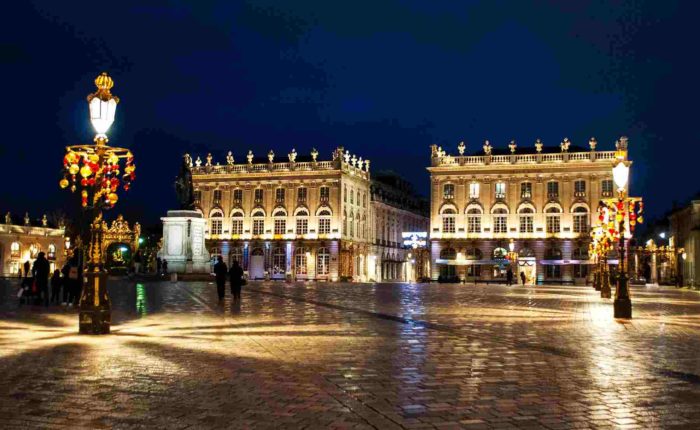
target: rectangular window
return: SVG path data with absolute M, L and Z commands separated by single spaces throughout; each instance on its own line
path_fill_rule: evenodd
M 454 184 L 445 184 L 443 187 L 443 199 L 446 200 L 453 200 L 454 198 L 455 192 L 455 188 Z
M 263 199 L 263 189 L 262 189 L 259 188 L 254 190 L 254 200 L 256 204 L 258 204 L 262 203 Z
M 551 181 L 547 183 L 547 194 L 549 199 L 558 199 L 559 197 L 559 183 L 554 181 Z
M 520 232 L 523 233 L 532 233 L 533 231 L 533 216 L 527 215 L 521 215 L 520 218 Z
M 305 203 L 307 200 L 307 188 L 303 187 L 299 187 L 297 190 L 297 202 L 300 203 Z
M 213 201 L 215 205 L 217 205 L 221 203 L 222 197 L 222 191 L 220 190 L 214 190 L 213 193 Z
M 306 219 L 297 219 L 296 222 L 296 234 L 299 235 L 307 234 L 308 230 L 308 220 Z
M 506 195 L 506 184 L 503 182 L 497 182 L 495 185 L 495 198 L 498 199 L 504 199 Z
M 499 215 L 494 217 L 494 233 L 507 233 L 507 216 L 501 215 Z
M 233 196 L 234 204 L 239 205 L 242 203 L 243 195 L 243 190 L 241 189 L 235 189 L 233 192 Z
M 196 204 L 199 204 L 201 201 L 201 191 L 199 190 L 195 190 L 193 196 L 193 198 Z
M 329 187 L 320 187 L 319 194 L 320 198 L 320 202 L 325 203 L 329 202 L 329 197 L 330 191 Z
M 468 233 L 480 233 L 481 231 L 481 216 L 479 215 L 471 215 L 467 217 L 467 227 Z
M 575 197 L 585 197 L 586 193 L 586 184 L 585 180 L 578 180 L 574 182 L 574 187 Z
M 478 199 L 479 197 L 479 190 L 480 186 L 479 183 L 470 183 L 469 188 L 469 198 L 472 199 Z
M 232 224 L 232 234 L 237 235 L 241 235 L 243 232 L 243 220 L 241 219 L 233 219 Z
M 366 208 L 367 195 L 363 193 L 362 198 L 362 207 L 365 208 Z
M 455 233 L 456 229 L 455 228 L 455 217 L 453 216 L 444 216 L 443 219 L 443 233 Z
M 347 189 L 347 185 L 344 186 L 343 200 L 346 204 L 347 202 L 347 196 L 348 192 Z
M 576 233 L 588 233 L 588 219 L 587 221 L 588 215 L 586 214 L 574 214 L 573 219 L 573 231 Z
M 561 266 L 557 265 L 546 265 L 545 268 L 545 272 L 546 278 L 551 279 L 556 279 L 561 278 Z
M 521 199 L 531 199 L 532 197 L 532 183 L 528 182 L 524 182 L 522 183 L 521 184 Z
M 222 233 L 222 220 L 220 219 L 215 219 L 211 221 L 211 234 L 214 235 L 218 235 Z
M 275 219 L 274 222 L 274 234 L 277 235 L 281 235 L 285 234 L 286 230 L 286 220 L 282 218 L 283 219 Z
M 284 204 L 285 200 L 285 189 L 283 188 L 277 188 L 275 191 L 275 199 L 277 204 Z
M 560 216 L 558 215 L 548 215 L 546 218 L 546 222 L 547 232 L 550 233 L 559 233 L 560 231 Z
M 262 219 L 254 219 L 253 222 L 253 234 L 256 235 L 262 235 L 264 232 L 264 220 Z
M 351 188 L 350 193 L 350 204 L 354 204 L 354 192 Z
M 319 234 L 329 234 L 330 232 L 330 226 L 331 222 L 330 218 L 323 218 L 319 219 Z
M 602 181 L 601 186 L 602 196 L 605 197 L 612 197 L 613 195 L 613 181 L 609 179 L 607 179 Z

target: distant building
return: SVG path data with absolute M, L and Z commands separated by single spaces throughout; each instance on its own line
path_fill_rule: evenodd
M 32 264 L 40 252 L 44 252 L 51 265 L 51 270 L 62 267 L 66 259 L 66 250 L 65 227 L 50 225 L 45 215 L 39 220 L 31 220 L 27 213 L 21 220 L 13 218 L 8 212 L 4 217 L 4 223 L 0 225 L 0 260 L 2 264 L 2 276 L 18 276 L 25 262 Z
M 310 156 L 299 156 L 295 150 L 278 159 L 271 150 L 265 157 L 256 158 L 250 150 L 242 162 L 236 162 L 230 152 L 223 164 L 215 163 L 209 154 L 204 161 L 198 157 L 192 168 L 196 208 L 200 210 L 207 222 L 205 234 L 206 244 L 213 258 L 220 254 L 228 264 L 238 260 L 251 279 L 338 280 L 369 280 L 368 270 L 371 239 L 370 222 L 371 218 L 369 162 L 340 147 L 333 151 L 331 160 L 317 160 L 318 152 L 314 150 Z
M 373 176 L 370 188 L 372 205 L 372 216 L 373 246 L 371 251 L 369 273 L 370 280 L 378 281 L 417 281 L 418 273 L 422 272 L 416 269 L 416 264 L 420 264 L 413 250 L 403 245 L 402 233 L 409 232 L 427 232 L 429 223 L 428 216 L 428 201 L 417 195 L 409 182 L 394 173 L 384 172 Z
M 615 151 L 597 151 L 595 139 L 591 139 L 589 150 L 572 147 L 566 138 L 558 148 L 547 148 L 538 140 L 532 148 L 519 148 L 513 141 L 506 150 L 495 150 L 487 141 L 479 155 L 465 155 L 465 146 L 460 143 L 458 155 L 452 155 L 436 146 L 432 147 L 430 172 L 431 181 L 430 236 L 433 263 L 432 280 L 441 277 L 474 280 L 504 280 L 507 263 L 506 256 L 511 252 L 517 253 L 518 271 L 525 274 L 529 282 L 586 282 L 589 264 L 588 248 L 591 216 L 601 198 L 613 196 L 612 164 Z
M 700 199 L 694 199 L 686 206 L 671 213 L 669 217 L 670 229 L 670 241 L 680 253 L 677 263 L 680 266 L 678 272 L 682 276 L 678 283 L 684 286 L 700 287 Z

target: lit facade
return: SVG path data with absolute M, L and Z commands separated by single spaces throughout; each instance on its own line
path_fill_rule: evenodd
M 588 249 L 591 214 L 597 207 L 599 199 L 613 196 L 612 164 L 615 151 L 597 151 L 595 138 L 590 140 L 588 150 L 575 150 L 566 138 L 558 148 L 547 148 L 538 140 L 533 148 L 519 149 L 513 141 L 505 151 L 498 151 L 486 142 L 480 155 L 464 155 L 465 145 L 458 145 L 459 155 L 450 155 L 436 145 L 432 147 L 430 172 L 431 180 L 430 232 L 432 265 L 431 278 L 435 281 L 441 277 L 465 280 L 504 280 L 508 252 L 515 252 L 518 256 L 516 277 L 523 271 L 528 282 L 585 282 L 590 264 Z
M 417 281 L 420 274 L 426 272 L 417 266 L 426 263 L 429 259 L 421 259 L 418 251 L 404 247 L 402 235 L 405 232 L 426 232 L 428 228 L 428 204 L 416 194 L 408 182 L 394 174 L 376 174 L 371 185 L 373 246 L 371 251 L 369 272 L 371 281 L 395 281 L 402 282 Z
M 44 252 L 50 264 L 51 270 L 60 269 L 66 261 L 66 250 L 65 227 L 50 227 L 45 215 L 38 223 L 32 223 L 28 215 L 25 215 L 21 223 L 13 222 L 12 216 L 8 212 L 4 219 L 4 223 L 0 225 L 0 261 L 2 261 L 2 276 L 18 276 L 25 262 L 33 264 L 39 252 Z
M 692 200 L 686 207 L 676 210 L 669 216 L 670 230 L 670 242 L 675 245 L 675 249 L 679 251 L 680 255 L 676 255 L 678 268 L 677 273 L 680 277 L 678 284 L 698 288 L 700 285 L 700 200 Z
M 369 162 L 339 147 L 333 152 L 331 160 L 317 160 L 318 152 L 313 150 L 310 157 L 299 156 L 293 149 L 283 161 L 278 161 L 271 150 L 266 157 L 257 160 L 250 150 L 243 163 L 236 163 L 231 153 L 226 157 L 225 164 L 214 163 L 210 154 L 203 163 L 199 157 L 191 168 L 195 195 L 195 204 L 206 220 L 205 240 L 212 258 L 222 255 L 229 264 L 237 259 L 251 279 L 329 280 L 368 280 L 369 253 L 371 244 L 370 215 L 370 183 Z

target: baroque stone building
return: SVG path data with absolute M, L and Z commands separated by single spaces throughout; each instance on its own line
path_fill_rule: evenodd
M 250 279 L 341 280 L 368 280 L 368 259 L 371 243 L 370 220 L 370 162 L 351 154 L 342 147 L 337 147 L 330 160 L 318 160 L 318 152 L 314 149 L 309 157 L 299 156 L 294 149 L 281 161 L 271 150 L 266 157 L 256 158 L 250 150 L 242 163 L 236 162 L 230 151 L 224 164 L 215 163 L 210 153 L 203 162 L 198 156 L 192 167 L 195 204 L 206 220 L 205 236 L 207 247 L 212 257 L 222 255 L 229 264 L 236 260 L 240 262 Z
M 402 282 L 417 281 L 420 273 L 425 272 L 416 266 L 427 262 L 417 258 L 417 251 L 404 248 L 402 234 L 408 232 L 425 232 L 428 228 L 428 202 L 416 194 L 409 182 L 395 174 L 390 172 L 382 172 L 373 176 L 371 185 L 373 246 L 371 251 L 369 272 L 371 280 L 380 281 L 397 281 Z
M 700 287 L 700 199 L 691 199 L 688 205 L 672 212 L 669 217 L 670 231 L 670 241 L 674 246 L 675 249 L 682 250 L 677 257 L 677 276 L 679 276 L 678 284 L 684 286 L 688 286 L 696 288 Z
M 27 213 L 21 221 L 13 219 L 9 212 L 4 216 L 4 223 L 0 225 L 0 260 L 2 264 L 2 276 L 18 276 L 25 262 L 33 263 L 39 252 L 44 252 L 49 261 L 51 270 L 60 269 L 66 261 L 66 250 L 65 227 L 50 225 L 45 214 L 39 221 L 31 220 Z
M 436 281 L 440 276 L 465 280 L 504 280 L 508 257 L 517 252 L 517 276 L 522 271 L 530 282 L 585 282 L 589 272 L 588 244 L 591 215 L 601 198 L 613 196 L 612 165 L 615 151 L 597 151 L 595 138 L 590 140 L 588 149 L 575 148 L 567 138 L 558 147 L 546 148 L 538 138 L 533 148 L 519 148 L 513 140 L 508 149 L 497 150 L 486 141 L 478 155 L 465 155 L 465 145 L 460 142 L 457 155 L 451 155 L 438 146 L 432 146 L 430 173 L 431 179 L 430 238 L 433 264 L 431 276 Z

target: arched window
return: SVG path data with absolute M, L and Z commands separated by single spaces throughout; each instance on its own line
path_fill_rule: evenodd
M 37 243 L 33 243 L 35 244 L 31 244 L 29 248 L 30 252 L 30 258 L 34 259 L 37 258 L 38 254 L 40 251 L 40 245 Z
M 327 247 L 320 247 L 317 252 L 317 262 L 316 267 L 318 275 L 329 275 L 330 257 L 330 253 Z
M 18 242 L 12 242 L 11 247 L 11 258 L 16 258 L 16 259 L 20 258 L 21 254 L 21 250 L 20 243 Z
M 474 207 L 467 210 L 467 229 L 468 233 L 481 233 L 481 226 L 482 210 L 478 208 Z
M 282 208 L 278 208 L 273 212 L 274 226 L 274 235 L 282 235 L 286 233 L 286 220 L 287 212 Z
M 284 275 L 286 272 L 286 251 L 284 247 L 280 246 L 274 248 L 272 254 L 272 275 Z
M 456 233 L 456 211 L 453 207 L 448 207 L 442 210 L 442 233 Z
M 576 233 L 587 233 L 589 229 L 589 219 L 587 207 L 579 206 L 574 209 L 573 214 L 573 231 Z
M 260 235 L 264 234 L 265 219 L 265 212 L 261 209 L 255 209 L 251 215 L 253 219 L 253 228 L 252 235 Z
M 562 257 L 562 253 L 560 249 L 555 247 L 553 247 L 545 250 L 545 259 L 550 260 L 560 260 Z
M 546 209 L 546 225 L 548 233 L 559 233 L 561 230 L 560 219 L 561 209 L 556 206 L 552 206 Z
M 307 267 L 307 258 L 308 248 L 304 247 L 298 247 L 295 251 L 295 273 L 298 275 L 306 275 L 308 270 Z
M 498 247 L 494 249 L 493 254 L 493 259 L 504 259 L 507 255 L 507 251 L 506 249 L 501 247 Z
M 230 249 L 229 258 L 229 264 L 233 264 L 234 261 L 237 261 L 243 268 L 243 254 L 242 249 L 243 248 L 235 246 L 237 247 L 233 247 Z
M 524 247 L 519 250 L 518 255 L 521 258 L 529 258 L 534 257 L 534 253 L 532 249 L 528 247 Z
M 243 220 L 244 214 L 242 210 L 234 210 L 231 215 L 232 219 L 232 235 L 239 235 L 243 234 Z
M 309 213 L 307 209 L 303 208 L 299 208 L 295 211 L 296 223 L 296 235 L 303 235 L 308 233 L 308 219 Z
M 519 210 L 519 229 L 521 233 L 532 233 L 534 230 L 533 223 L 534 215 L 533 217 L 534 211 L 531 207 L 521 207 Z
M 494 233 L 507 233 L 507 216 L 508 212 L 507 209 L 500 207 L 502 208 L 497 208 L 493 210 L 493 229 Z
M 465 259 L 470 260 L 481 260 L 483 257 L 482 251 L 478 248 L 473 247 L 471 248 L 467 248 L 467 249 L 465 253 Z
M 454 248 L 448 247 L 447 248 L 443 248 L 440 253 L 440 258 L 446 260 L 455 260 L 456 258 L 456 251 Z
M 210 235 L 218 235 L 222 234 L 223 220 L 223 213 L 220 209 L 215 209 L 210 212 Z
M 330 224 L 331 226 L 331 219 L 332 213 L 330 208 L 326 208 L 322 207 L 317 211 L 318 221 L 318 234 L 330 234 L 331 229 Z
M 47 254 L 47 259 L 51 260 L 55 260 L 56 258 L 56 247 L 54 244 L 50 244 L 48 247 Z

